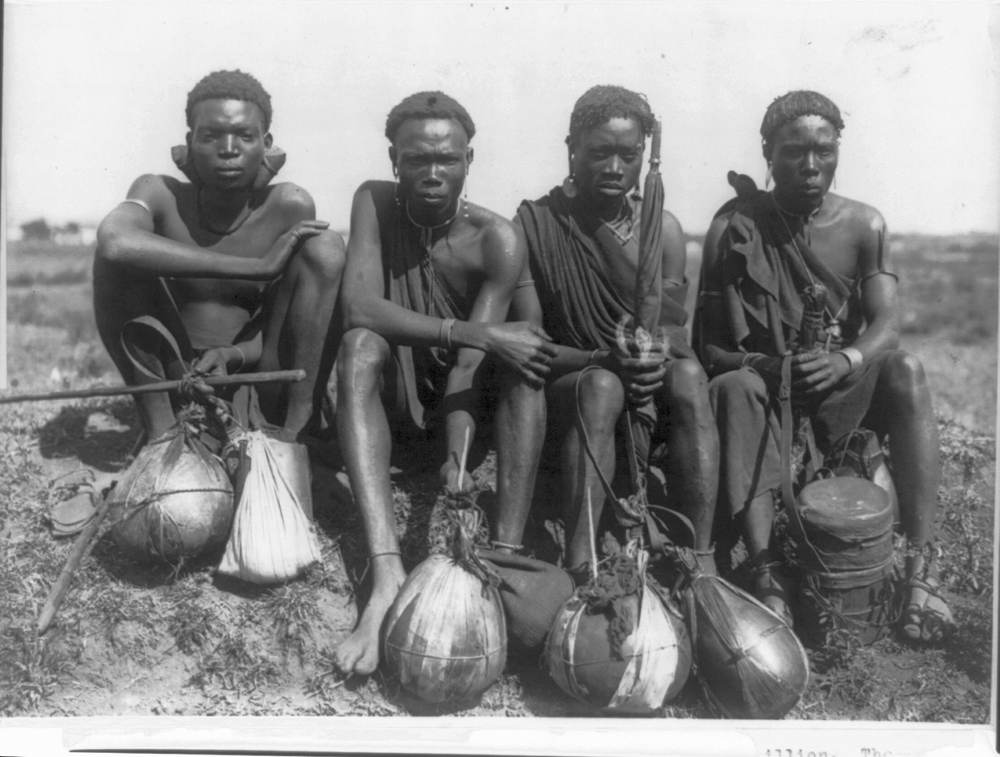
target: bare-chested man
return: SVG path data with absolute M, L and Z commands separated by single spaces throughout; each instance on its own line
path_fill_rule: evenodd
M 911 549 L 906 561 L 908 598 L 901 629 L 912 640 L 939 641 L 952 619 L 933 575 L 927 574 L 923 551 L 934 539 L 932 531 L 940 469 L 937 427 L 922 366 L 914 356 L 900 350 L 896 277 L 891 268 L 885 220 L 876 209 L 829 192 L 838 163 L 840 133 L 844 125 L 836 105 L 818 92 L 794 91 L 776 99 L 767 110 L 761 129 L 764 156 L 775 184 L 773 192 L 759 192 L 747 176 L 735 181 L 739 196 L 714 218 L 705 241 L 700 306 L 700 351 L 712 379 L 711 394 L 719 425 L 722 453 L 720 504 L 739 520 L 754 564 L 758 595 L 777 612 L 788 612 L 785 582 L 771 545 L 775 490 L 780 484 L 779 424 L 772 400 L 781 382 L 778 344 L 793 345 L 803 324 L 803 289 L 820 282 L 829 293 L 822 322 L 831 348 L 800 353 L 792 359 L 792 396 L 806 401 L 821 453 L 861 424 L 889 438 L 902 525 Z
M 679 222 L 670 212 L 663 212 L 661 329 L 668 337 L 666 346 L 659 344 L 653 360 L 621 355 L 615 345 L 621 318 L 633 315 L 639 245 L 640 203 L 628 198 L 640 179 L 645 138 L 653 131 L 654 118 L 644 97 L 618 86 L 597 86 L 587 91 L 575 104 L 568 133 L 570 178 L 539 201 L 522 203 L 516 218 L 528 241 L 531 285 L 519 287 L 514 306 L 515 315 L 543 325 L 558 346 L 547 394 L 550 411 L 549 435 L 559 443 L 562 474 L 567 567 L 581 582 L 591 562 L 591 540 L 585 506 L 589 490 L 594 523 L 598 523 L 606 496 L 597 469 L 585 452 L 577 421 L 577 384 L 579 379 L 579 412 L 591 447 L 606 480 L 612 480 L 616 466 L 616 428 L 626 406 L 645 407 L 654 421 L 653 443 L 668 442 L 666 469 L 672 504 L 690 515 L 696 530 L 695 549 L 706 572 L 716 573 L 710 547 L 718 479 L 718 437 L 708 398 L 707 378 L 686 340 L 684 303 L 687 287 L 685 276 L 686 249 Z
M 445 489 L 455 491 L 466 432 L 474 435 L 485 361 L 492 363 L 500 375 L 496 419 L 498 517 L 493 529 L 494 549 L 516 551 L 524 530 L 545 426 L 544 381 L 553 350 L 541 329 L 526 323 L 504 324 L 524 259 L 524 241 L 506 219 L 462 199 L 462 191 L 473 153 L 469 143 L 475 132 L 473 121 L 459 103 L 440 92 L 422 92 L 407 98 L 390 111 L 386 126 L 390 159 L 399 184 L 374 180 L 361 185 L 354 198 L 342 300 L 346 328 L 338 359 L 338 432 L 355 500 L 362 514 L 374 589 L 354 633 L 336 650 L 336 663 L 343 673 L 371 674 L 379 662 L 379 633 L 382 622 L 405 577 L 395 531 L 389 465 L 391 443 L 390 426 L 442 431 L 447 455 L 439 473 Z
M 131 185 L 127 198 L 100 223 L 94 269 L 94 306 L 101 339 L 128 385 L 152 381 L 135 369 L 121 344 L 124 323 L 140 315 L 153 315 L 170 331 L 195 369 L 214 372 L 263 371 L 291 368 L 306 369 L 307 379 L 286 389 L 275 387 L 261 390 L 261 406 L 268 421 L 284 427 L 289 436 L 316 430 L 318 399 L 322 394 L 334 356 L 324 357 L 324 346 L 332 335 L 331 324 L 346 251 L 341 237 L 315 218 L 315 208 L 309 193 L 290 183 L 254 187 L 272 137 L 269 131 L 272 113 L 270 97 L 254 77 L 239 71 L 217 71 L 203 78 L 189 94 L 186 109 L 190 183 L 160 175 L 142 175 Z M 167 394 L 146 394 L 137 398 L 148 439 L 161 437 L 175 421 Z M 129 346 L 147 368 L 176 378 L 182 369 L 156 337 Z

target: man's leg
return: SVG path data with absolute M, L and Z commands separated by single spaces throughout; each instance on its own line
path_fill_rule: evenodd
M 709 384 L 710 403 L 717 423 L 720 453 L 718 504 L 725 514 L 736 518 L 745 541 L 755 579 L 755 594 L 766 605 L 791 623 L 787 580 L 777 566 L 771 543 L 773 521 L 775 516 L 773 490 L 780 482 L 780 454 L 776 440 L 779 430 L 764 380 L 749 368 L 718 375 Z
M 161 280 L 157 277 L 136 275 L 120 267 L 97 258 L 93 270 L 94 308 L 97 327 L 102 341 L 127 386 L 135 386 L 156 381 L 137 372 L 121 343 L 123 328 L 127 322 L 142 315 L 155 316 L 181 343 L 186 343 L 184 328 Z M 136 396 L 135 401 L 147 439 L 158 439 L 176 423 L 169 395 L 163 392 Z M 131 345 L 132 352 L 149 368 L 169 378 L 179 378 L 183 369 L 157 337 L 147 343 Z
M 370 674 L 377 668 L 379 660 L 379 636 L 382 622 L 406 577 L 402 564 L 396 532 L 389 470 L 391 447 L 390 430 L 380 391 L 384 367 L 392 359 L 388 342 L 368 329 L 353 329 L 344 334 L 338 355 L 338 396 L 340 400 L 337 415 L 338 434 L 356 504 L 360 511 L 365 532 L 373 581 L 373 591 L 355 630 L 335 651 L 336 665 L 343 674 Z
M 699 560 L 705 569 L 715 574 L 714 563 L 710 551 L 719 477 L 719 436 L 708 394 L 708 380 L 698 361 L 687 359 L 669 361 L 661 394 L 667 413 L 661 413 L 661 421 L 669 424 L 667 440 L 669 459 L 667 474 L 669 491 L 675 502 L 683 503 L 683 508 L 695 527 L 695 550 L 705 558 Z
M 580 373 L 571 373 L 556 380 L 550 388 L 553 427 L 563 438 L 561 449 L 561 463 L 564 497 L 564 523 L 566 538 L 566 555 L 564 565 L 568 570 L 576 571 L 590 565 L 594 555 L 590 522 L 596 528 L 603 510 L 605 492 L 596 469 L 585 449 L 577 418 L 576 383 Z M 580 379 L 579 394 L 579 410 L 591 449 L 606 479 L 612 481 L 615 470 L 615 427 L 624 407 L 625 395 L 621 381 L 614 373 L 601 369 L 587 371 Z M 591 502 L 591 518 L 587 517 L 586 506 L 589 491 Z
M 546 426 L 546 407 L 544 389 L 535 389 L 511 371 L 500 367 L 500 398 L 496 416 L 497 477 L 498 509 L 495 541 L 508 545 L 520 545 L 529 513 Z M 511 551 L 508 547 L 498 546 L 499 551 Z
M 890 451 L 900 508 L 901 524 L 912 553 L 906 559 L 905 575 L 908 582 L 919 579 L 924 569 L 923 549 L 934 542 L 933 526 L 940 475 L 940 449 L 937 424 L 922 365 L 916 357 L 903 351 L 890 352 L 880 372 L 873 402 L 881 411 L 889 439 Z M 909 585 L 910 597 L 903 627 L 904 633 L 911 640 L 936 641 L 943 637 L 952 615 L 940 597 L 935 595 L 937 584 L 936 578 L 930 578 L 928 587 Z
M 345 260 L 345 247 L 342 237 L 334 231 L 327 231 L 306 241 L 292 259 L 279 283 L 273 301 L 265 314 L 262 354 L 257 370 L 305 369 L 306 380 L 288 385 L 263 385 L 258 388 L 262 410 L 267 418 L 296 435 L 304 430 L 317 430 L 319 404 L 337 352 L 338 329 L 334 321 L 335 307 Z

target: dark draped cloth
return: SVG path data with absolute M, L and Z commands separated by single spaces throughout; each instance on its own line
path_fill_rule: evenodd
M 421 243 L 419 229 L 408 220 L 405 209 L 396 202 L 393 185 L 387 183 L 372 190 L 379 228 L 384 278 L 384 295 L 386 299 L 411 311 L 440 318 L 468 319 L 472 310 L 473 301 L 456 292 L 434 266 L 428 252 Z M 397 365 L 396 408 L 400 413 L 407 413 L 419 429 L 427 429 L 434 421 L 445 392 L 448 374 L 454 365 L 457 351 L 436 347 L 431 348 L 390 345 Z
M 859 273 L 847 278 L 831 270 L 811 249 L 801 230 L 792 235 L 793 226 L 784 222 L 770 195 L 755 189 L 726 204 L 718 213 L 734 212 L 719 244 L 724 287 L 721 307 L 725 308 L 731 336 L 740 350 L 778 356 L 778 333 L 786 345 L 794 345 L 803 326 L 803 290 L 814 282 L 821 282 L 829 292 L 825 319 L 831 351 L 852 344 L 865 322 L 859 294 Z M 719 427 L 722 456 L 720 495 L 735 513 L 754 497 L 780 485 L 779 422 L 777 387 L 768 385 L 752 368 L 743 368 L 711 379 L 710 396 Z M 832 389 L 797 406 L 811 418 L 818 448 L 824 453 L 862 422 L 882 433 L 885 423 L 871 405 L 879 374 L 891 352 L 884 352 L 869 360 Z M 831 328 L 833 316 L 838 315 L 836 328 Z
M 586 351 L 615 347 L 617 334 L 622 324 L 634 315 L 634 304 L 613 286 L 607 261 L 623 257 L 629 252 L 605 223 L 583 212 L 557 186 L 546 196 L 536 201 L 524 201 L 516 211 L 526 238 L 534 283 L 543 314 L 543 327 L 555 343 Z M 687 281 L 680 285 L 664 281 L 660 321 L 661 332 L 669 341 L 668 358 L 694 358 L 684 327 L 687 315 L 684 306 L 687 289 Z M 657 413 L 653 402 L 634 410 L 649 430 L 656 427 Z M 637 443 L 635 451 L 637 457 L 644 459 L 650 451 Z M 629 243 L 638 249 L 634 235 Z M 639 208 L 633 208 L 634 217 L 638 218 Z
M 534 202 L 523 201 L 517 212 L 526 237 L 535 285 L 543 313 L 543 326 L 555 343 L 583 350 L 614 347 L 620 322 L 634 315 L 634 304 L 612 285 L 606 261 L 626 255 L 621 243 L 609 227 L 598 219 L 585 214 L 556 187 L 546 196 Z M 673 351 L 689 352 L 684 325 L 687 316 L 684 308 L 687 286 L 665 283 L 660 323 L 665 325 Z

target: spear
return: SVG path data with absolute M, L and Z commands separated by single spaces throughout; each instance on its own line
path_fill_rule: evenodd
M 650 167 L 645 180 L 640 218 L 639 253 L 634 294 L 634 335 L 637 342 L 651 345 L 659 321 L 662 302 L 662 220 L 664 200 L 663 182 L 659 171 L 662 124 L 657 119 L 653 129 L 649 162 Z M 647 408 L 630 407 L 628 411 L 630 431 L 629 437 L 630 445 L 629 463 L 632 480 L 641 495 L 645 495 L 645 473 L 651 441 L 653 417 Z
M 166 380 L 143 385 L 127 386 L 94 387 L 85 389 L 36 394 L 25 394 L 0 397 L 0 404 L 6 404 L 31 401 L 41 401 L 115 396 L 128 394 L 135 395 L 179 390 L 183 382 L 179 380 Z M 204 377 L 200 381 L 212 387 L 223 387 L 270 383 L 296 383 L 303 380 L 307 374 L 301 369 Z

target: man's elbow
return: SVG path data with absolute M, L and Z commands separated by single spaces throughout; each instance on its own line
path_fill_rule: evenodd
M 124 259 L 126 246 L 123 236 L 120 231 L 112 228 L 108 228 L 105 224 L 101 224 L 98 228 L 96 236 L 97 243 L 96 254 L 97 258 L 107 262 L 116 263 L 120 263 Z
M 367 307 L 367 299 L 362 297 L 342 296 L 342 303 L 344 324 L 345 330 L 357 328 L 362 328 L 374 330 L 374 319 L 371 315 L 370 308 Z

